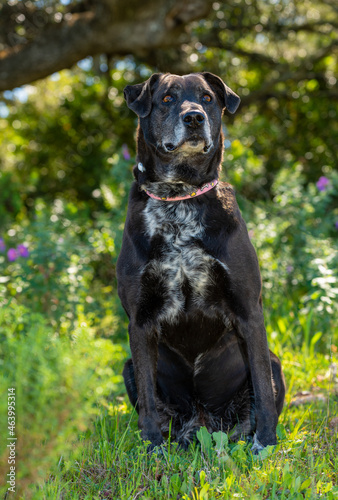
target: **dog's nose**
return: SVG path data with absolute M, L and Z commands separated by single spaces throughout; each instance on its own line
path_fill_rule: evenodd
M 202 113 L 198 111 L 190 111 L 186 113 L 185 113 L 183 117 L 183 120 L 185 124 L 189 127 L 196 128 L 203 124 L 205 118 L 204 117 Z

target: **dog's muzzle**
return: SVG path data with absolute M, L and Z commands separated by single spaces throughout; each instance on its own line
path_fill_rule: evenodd
M 209 152 L 213 145 L 213 142 L 211 138 L 210 129 L 208 118 L 202 109 L 189 109 L 180 114 L 179 120 L 175 128 L 175 139 L 166 141 L 163 142 L 163 149 L 168 153 L 181 152 L 187 154 L 201 153 L 205 154 Z

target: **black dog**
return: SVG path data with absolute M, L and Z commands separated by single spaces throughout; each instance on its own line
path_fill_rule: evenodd
M 253 451 L 257 452 L 265 446 L 276 444 L 276 425 L 283 406 L 285 387 L 280 361 L 268 348 L 262 308 L 260 273 L 256 255 L 230 185 L 217 180 L 221 166 L 223 147 L 221 117 L 224 108 L 234 114 L 240 102 L 240 98 L 215 75 L 208 72 L 183 76 L 155 73 L 145 83 L 125 87 L 125 98 L 129 107 L 139 116 L 137 165 L 134 169 L 135 181 L 132 185 L 121 253 L 117 265 L 118 293 L 130 320 L 129 330 L 132 360 L 127 361 L 123 374 L 129 397 L 139 414 L 139 425 L 143 439 L 151 442 L 150 448 L 161 444 L 171 425 L 171 436 L 186 447 L 200 426 L 205 425 L 210 432 L 218 430 L 231 431 L 232 440 L 244 436 L 254 437 Z

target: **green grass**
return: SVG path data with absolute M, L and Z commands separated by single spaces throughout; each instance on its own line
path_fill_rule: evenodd
M 338 414 L 337 383 L 332 372 L 333 356 L 317 355 L 304 357 L 302 353 L 286 352 L 282 358 L 288 386 L 285 406 L 278 425 L 278 446 L 265 449 L 261 457 L 252 456 L 249 442 L 228 443 L 226 434 L 216 432 L 212 436 L 203 428 L 198 435 L 199 439 L 185 451 L 178 448 L 176 443 L 167 442 L 160 454 L 155 453 L 149 456 L 137 430 L 137 415 L 122 397 L 109 404 L 96 421 L 90 436 L 86 435 L 80 440 L 82 448 L 75 458 L 69 457 L 66 461 L 60 460 L 55 473 L 33 494 L 33 498 L 58 499 L 179 499 L 187 500 L 226 499 L 242 498 L 247 499 L 338 499 L 338 442 L 336 418 Z M 307 390 L 314 396 L 321 394 L 327 399 L 317 398 L 311 405 L 293 405 L 297 392 Z

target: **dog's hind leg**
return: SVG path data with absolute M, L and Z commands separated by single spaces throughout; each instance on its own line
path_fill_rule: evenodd
M 191 366 L 185 361 L 183 357 L 163 343 L 159 343 L 158 353 L 157 378 L 157 392 L 158 396 L 164 404 L 171 405 L 177 407 L 181 413 L 189 413 L 191 410 L 192 400 L 194 391 L 193 378 L 193 371 Z
M 134 369 L 132 359 L 129 359 L 125 364 L 123 371 L 123 376 L 129 399 L 132 405 L 135 407 L 136 411 L 138 411 L 137 397 L 137 389 L 135 380 Z
M 283 407 L 286 389 L 285 381 L 284 376 L 282 370 L 281 363 L 279 359 L 275 354 L 270 351 L 270 356 L 272 373 L 273 385 L 275 400 L 276 408 L 278 416 L 281 414 Z
M 215 416 L 214 421 L 210 418 L 210 427 L 217 431 L 221 424 L 223 430 L 234 428 L 230 438 L 235 440 L 245 436 L 252 436 L 256 429 L 256 421 L 255 417 L 256 407 L 249 366 L 245 350 L 242 343 L 232 331 L 225 334 L 213 348 L 198 358 L 195 368 L 194 379 L 198 397 L 209 413 Z M 282 412 L 285 393 L 285 383 L 279 359 L 270 351 L 272 382 L 274 392 L 275 408 L 278 415 Z
M 214 414 L 222 413 L 224 409 L 242 389 L 245 384 L 250 377 L 249 367 L 242 349 L 241 343 L 233 330 L 225 333 L 214 347 L 196 359 L 194 369 L 194 380 L 196 391 L 200 401 Z

